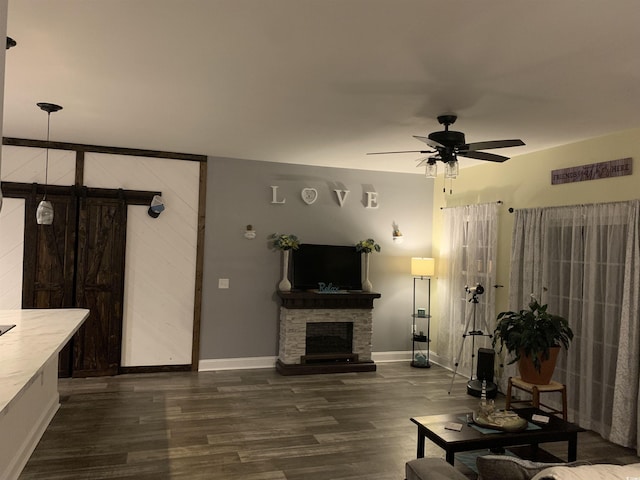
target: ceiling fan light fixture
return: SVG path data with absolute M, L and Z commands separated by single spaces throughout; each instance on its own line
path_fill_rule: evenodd
M 437 176 L 437 159 L 435 158 L 430 158 L 427 164 L 426 163 L 425 176 L 427 178 L 431 178 L 435 179 Z
M 445 163 L 445 170 L 444 177 L 447 178 L 453 179 L 457 178 L 457 177 L 459 173 L 459 165 L 457 160 L 452 160 Z
M 464 157 L 479 160 L 501 163 L 509 159 L 509 157 L 492 153 L 484 152 L 483 150 L 522 146 L 526 144 L 521 139 L 496 140 L 467 143 L 464 132 L 450 130 L 449 127 L 456 122 L 457 118 L 456 114 L 445 114 L 437 117 L 438 122 L 444 126 L 444 130 L 432 132 L 427 136 L 413 135 L 414 138 L 428 145 L 433 150 L 413 150 L 378 152 L 371 152 L 366 155 L 411 153 L 430 154 L 436 154 L 431 157 L 424 157 L 418 160 L 417 167 L 425 166 L 425 178 L 437 178 L 437 160 L 445 164 L 444 178 L 452 180 L 458 177 L 459 171 L 458 157 Z

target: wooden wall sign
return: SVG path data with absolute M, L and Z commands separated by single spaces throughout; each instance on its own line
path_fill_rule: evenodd
M 551 184 L 553 185 L 600 179 L 614 177 L 632 175 L 632 158 L 625 158 L 620 159 L 561 169 L 551 171 Z

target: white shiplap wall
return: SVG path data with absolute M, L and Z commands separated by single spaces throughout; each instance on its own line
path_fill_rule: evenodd
M 2 146 L 2 180 L 27 183 L 45 183 L 46 150 L 41 148 L 8 146 Z M 49 150 L 49 159 L 48 183 L 52 185 L 73 185 L 75 176 L 75 152 L 63 150 Z
M 20 309 L 22 304 L 23 253 L 24 249 L 24 220 L 25 200 L 19 199 L 5 198 L 0 216 L 0 310 Z
M 121 188 L 135 190 L 161 191 L 167 209 L 156 219 L 149 217 L 146 206 L 130 206 L 128 210 L 122 362 L 122 366 L 175 365 L 191 363 L 195 284 L 199 174 L 199 162 L 90 153 L 85 156 L 85 186 L 99 188 Z
M 194 308 L 199 186 L 199 163 L 179 160 L 87 153 L 85 157 L 85 186 L 97 188 L 120 188 L 134 190 L 161 191 L 167 208 L 157 219 L 149 218 L 146 206 L 130 206 L 128 210 L 122 357 L 122 366 L 178 365 L 191 363 Z M 21 302 L 24 223 L 24 200 L 6 199 L 0 217 L 0 309 L 20 308 Z M 2 150 L 2 179 L 6 181 L 44 183 L 45 150 L 37 148 L 4 146 Z M 49 150 L 49 184 L 73 185 L 75 172 L 75 152 Z

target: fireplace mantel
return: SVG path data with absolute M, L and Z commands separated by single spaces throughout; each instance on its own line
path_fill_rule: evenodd
M 373 309 L 373 300 L 381 297 L 381 293 L 355 291 L 334 293 L 321 293 L 310 291 L 294 291 L 290 292 L 277 292 L 281 300 L 281 306 L 288 309 Z

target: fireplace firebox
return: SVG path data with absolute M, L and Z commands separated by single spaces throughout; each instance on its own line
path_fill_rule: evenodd
M 316 323 L 307 323 L 306 328 L 306 355 L 323 354 L 330 354 L 335 353 L 339 354 L 352 353 L 353 329 L 353 322 L 318 322 Z
M 357 361 L 357 355 L 352 353 L 353 337 L 353 322 L 316 322 L 306 324 L 306 331 L 305 354 L 301 359 L 301 363 L 327 363 L 343 361 Z

